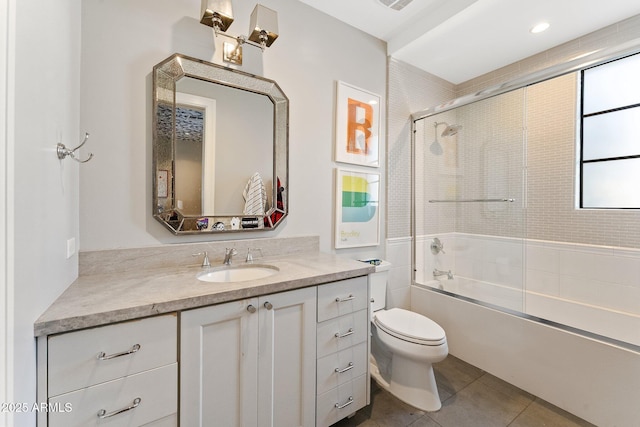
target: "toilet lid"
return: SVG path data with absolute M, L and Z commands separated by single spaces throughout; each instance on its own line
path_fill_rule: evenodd
M 381 327 L 391 333 L 401 337 L 405 337 L 413 341 L 418 341 L 433 345 L 445 341 L 445 331 L 436 323 L 430 319 L 417 313 L 402 309 L 397 308 L 393 308 L 389 310 L 383 310 L 375 313 L 376 323 Z

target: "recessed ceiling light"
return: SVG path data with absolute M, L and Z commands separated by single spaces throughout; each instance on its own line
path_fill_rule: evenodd
M 547 22 L 542 22 L 537 24 L 530 29 L 531 34 L 535 34 L 543 32 L 549 28 L 550 26 L 551 25 Z

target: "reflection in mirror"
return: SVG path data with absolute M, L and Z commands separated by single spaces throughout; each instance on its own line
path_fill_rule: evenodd
M 288 154 L 288 101 L 275 82 L 179 55 L 175 55 L 154 67 L 154 217 L 176 234 L 189 233 L 274 229 L 287 214 Z
M 188 215 L 202 215 L 205 203 L 211 200 L 209 193 L 204 189 L 209 181 L 203 177 L 204 163 L 214 147 L 205 145 L 204 136 L 204 123 L 205 117 L 209 117 L 211 113 L 194 105 L 186 105 L 178 100 L 179 104 L 176 108 L 176 124 L 175 171 L 176 181 L 175 195 L 177 202 L 177 207 L 184 213 Z
M 260 174 L 266 188 L 271 188 L 273 181 L 273 104 L 267 96 L 211 83 L 184 76 L 176 85 L 176 203 L 183 213 L 191 215 L 204 215 L 208 213 L 229 216 L 239 215 L 243 212 L 245 201 L 242 194 L 248 180 L 256 171 Z M 190 112 L 187 114 L 177 114 L 181 111 Z

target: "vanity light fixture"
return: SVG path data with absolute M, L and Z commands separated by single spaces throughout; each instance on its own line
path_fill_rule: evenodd
M 231 0 L 202 0 L 201 7 L 201 18 L 200 23 L 213 27 L 216 33 L 226 31 L 232 23 L 234 19 L 233 16 Z
M 257 3 L 250 17 L 250 21 L 249 36 L 233 36 L 226 34 L 228 29 L 234 20 L 233 16 L 231 0 L 202 0 L 201 7 L 201 18 L 200 22 L 205 25 L 212 27 L 216 36 L 220 35 L 237 40 L 235 45 L 230 43 L 224 43 L 223 48 L 223 59 L 228 62 L 242 65 L 242 46 L 246 44 L 251 46 L 258 47 L 263 51 L 273 43 L 278 36 L 277 12 Z
M 551 25 L 547 22 L 540 22 L 532 27 L 529 31 L 533 34 L 537 34 L 546 31 L 550 26 Z

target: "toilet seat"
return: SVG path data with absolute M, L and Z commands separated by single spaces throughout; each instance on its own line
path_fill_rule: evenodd
M 381 329 L 391 335 L 403 340 L 422 345 L 433 346 L 437 346 L 446 343 L 446 338 L 444 330 L 435 322 L 428 318 L 417 313 L 402 309 L 397 308 L 393 308 L 388 310 L 382 310 L 375 312 L 374 323 Z

